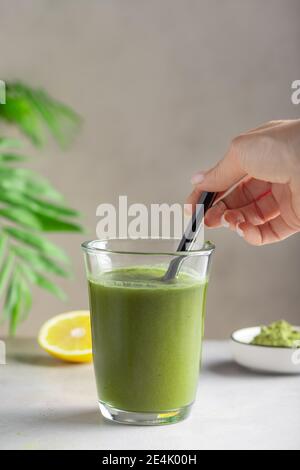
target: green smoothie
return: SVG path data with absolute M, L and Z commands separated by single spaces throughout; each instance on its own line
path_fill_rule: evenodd
M 205 304 L 207 282 L 201 282 L 190 274 L 182 273 L 168 284 L 160 279 L 166 271 L 162 268 L 134 267 L 113 270 L 104 274 L 96 280 L 89 280 L 89 289 L 91 313 L 94 364 L 98 393 L 101 401 L 121 410 L 140 412 L 162 412 L 168 410 L 175 410 L 190 404 L 194 401 L 198 379 L 203 331 Z

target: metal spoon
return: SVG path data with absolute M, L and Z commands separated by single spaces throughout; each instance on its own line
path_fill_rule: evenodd
M 207 211 L 213 204 L 217 196 L 217 193 L 211 192 L 202 192 L 196 206 L 196 208 L 192 215 L 191 219 L 185 232 L 177 248 L 176 252 L 187 252 L 191 250 L 197 238 L 201 225 L 203 217 Z M 175 278 L 177 274 L 184 257 L 178 256 L 171 261 L 167 270 L 165 274 L 161 280 L 167 282 Z
M 191 250 L 197 238 L 201 225 L 202 219 L 208 210 L 210 208 L 218 202 L 219 202 L 232 192 L 241 182 L 249 178 L 246 174 L 223 193 L 210 192 L 202 192 L 197 203 L 196 208 L 192 216 L 188 226 L 177 248 L 176 252 L 187 252 Z M 162 281 L 166 282 L 175 278 L 181 265 L 185 258 L 184 256 L 178 256 L 171 261 L 165 275 L 161 279 Z

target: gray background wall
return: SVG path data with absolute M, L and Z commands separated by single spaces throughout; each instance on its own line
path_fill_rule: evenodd
M 55 96 L 72 105 L 85 118 L 85 126 L 71 150 L 64 154 L 53 144 L 32 162 L 32 166 L 42 172 L 65 194 L 68 201 L 83 212 L 88 232 L 86 238 L 94 238 L 96 224 L 95 207 L 102 202 L 116 202 L 119 194 L 127 194 L 131 202 L 183 202 L 190 189 L 190 176 L 198 169 L 209 167 L 223 155 L 231 138 L 238 133 L 270 119 L 299 117 L 300 107 L 290 104 L 291 82 L 300 78 L 300 0 L 294 0 L 65 0 L 0 0 L 0 79 L 20 78 L 34 85 L 45 87 Z M 284 317 L 299 324 L 300 234 L 276 246 L 257 248 L 248 246 L 236 235 L 222 229 L 207 234 L 217 245 L 208 300 L 207 337 L 225 337 L 235 328 L 270 321 Z M 70 297 L 66 305 L 37 289 L 32 314 L 19 330 L 19 334 L 34 335 L 46 319 L 64 310 L 87 307 L 87 298 L 82 259 L 79 244 L 83 237 L 74 234 L 51 237 L 62 244 L 72 257 L 75 273 L 74 282 L 61 282 Z

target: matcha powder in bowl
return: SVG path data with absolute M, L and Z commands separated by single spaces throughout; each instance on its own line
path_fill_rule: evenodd
M 256 345 L 266 346 L 285 347 L 289 347 L 291 348 L 295 347 L 295 342 L 298 341 L 300 342 L 300 331 L 295 329 L 292 325 L 285 321 L 281 320 L 273 323 L 268 326 L 262 326 L 260 334 L 259 334 L 252 340 L 251 344 Z

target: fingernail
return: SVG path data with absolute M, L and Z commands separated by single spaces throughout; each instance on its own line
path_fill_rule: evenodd
M 204 173 L 200 172 L 199 172 L 194 175 L 193 175 L 191 179 L 191 183 L 195 185 L 195 184 L 199 184 L 203 182 L 204 180 Z
M 238 223 L 236 226 L 236 232 L 240 237 L 244 237 L 244 233 L 240 226 L 242 224 Z
M 221 218 L 221 223 L 224 228 L 229 228 L 230 226 L 229 222 L 226 220 L 225 215 L 224 213 Z

